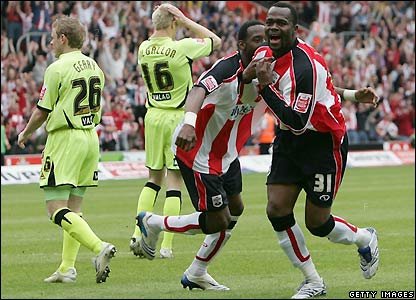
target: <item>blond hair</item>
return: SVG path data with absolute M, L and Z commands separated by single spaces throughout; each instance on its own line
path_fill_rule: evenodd
M 58 37 L 63 33 L 67 38 L 69 47 L 74 48 L 81 49 L 83 45 L 85 38 L 86 34 L 84 25 L 81 24 L 79 20 L 66 16 L 62 16 L 56 19 L 52 25 L 55 30 Z
M 167 28 L 171 25 L 174 20 L 174 18 L 172 14 L 168 11 L 166 7 L 162 4 L 153 12 L 152 17 L 152 22 L 156 30 L 166 29 Z

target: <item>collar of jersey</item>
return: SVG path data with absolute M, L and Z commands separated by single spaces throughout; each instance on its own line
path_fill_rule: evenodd
M 75 50 L 73 51 L 69 51 L 71 52 L 64 53 L 59 56 L 59 60 L 60 59 L 69 55 L 76 53 L 81 53 L 81 50 Z
M 164 37 L 160 36 L 158 37 L 149 37 L 149 40 L 158 39 L 173 39 L 170 37 L 166 37 L 168 36 Z

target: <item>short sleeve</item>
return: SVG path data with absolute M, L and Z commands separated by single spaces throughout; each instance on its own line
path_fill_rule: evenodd
M 44 80 L 42 88 L 40 92 L 39 99 L 37 105 L 39 108 L 51 111 L 53 110 L 55 104 L 59 94 L 60 74 L 53 68 L 48 68 L 45 73 Z
M 203 38 L 205 39 L 197 38 L 185 38 L 179 41 L 181 48 L 181 49 L 186 55 L 188 57 L 193 60 L 199 58 L 208 56 L 212 53 L 213 49 L 213 42 L 211 38 Z

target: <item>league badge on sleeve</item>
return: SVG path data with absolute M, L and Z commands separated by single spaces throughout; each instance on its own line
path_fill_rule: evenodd
M 310 94 L 303 93 L 299 93 L 294 104 L 294 105 L 293 109 L 298 112 L 303 113 L 307 112 L 309 106 L 312 99 L 312 95 Z
M 218 84 L 215 78 L 211 75 L 201 80 L 201 83 L 207 88 L 208 92 L 212 92 L 214 90 L 218 87 Z
M 44 94 L 46 93 L 46 89 L 47 89 L 45 85 L 43 83 L 43 85 L 40 92 L 39 99 L 39 100 L 43 100 Z

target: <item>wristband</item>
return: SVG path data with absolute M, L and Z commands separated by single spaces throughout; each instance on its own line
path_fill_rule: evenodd
M 350 90 L 344 89 L 343 94 L 343 98 L 346 100 L 350 101 L 354 101 L 356 102 L 357 100 L 355 96 L 355 92 L 356 94 L 357 90 Z
M 196 121 L 197 117 L 197 114 L 193 112 L 186 112 L 184 116 L 184 124 L 186 124 L 190 125 L 195 128 Z

